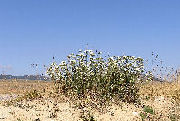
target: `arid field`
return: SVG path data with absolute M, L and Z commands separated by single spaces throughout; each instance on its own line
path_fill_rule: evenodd
M 90 120 L 105 121 L 139 121 L 143 120 L 148 121 L 176 121 L 180 120 L 179 115 L 180 117 L 180 84 L 176 83 L 149 82 L 149 83 L 142 85 L 139 92 L 140 96 L 141 104 L 137 105 L 123 102 L 119 102 L 118 104 L 112 104 L 103 109 L 103 111 L 98 111 L 97 109 L 88 107 L 82 109 L 77 107 L 73 102 L 63 95 L 59 95 L 53 91 L 53 82 L 37 81 L 11 80 L 0 80 L 0 102 L 1 100 L 0 109 L 0 121 L 68 121 L 85 120 L 89 120 L 86 118 L 82 118 L 85 114 Z

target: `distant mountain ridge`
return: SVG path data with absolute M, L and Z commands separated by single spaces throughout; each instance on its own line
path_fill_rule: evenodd
M 43 80 L 47 81 L 51 79 L 50 78 L 45 76 L 39 75 L 29 75 L 19 76 L 9 75 L 5 75 L 1 74 L 0 77 L 0 79 L 18 79 L 31 80 Z

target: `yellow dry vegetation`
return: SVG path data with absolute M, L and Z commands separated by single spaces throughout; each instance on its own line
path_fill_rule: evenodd
M 5 105 L 7 106 L 0 105 L 0 120 L 3 119 L 3 121 L 14 120 L 14 121 L 21 120 L 31 121 L 34 120 L 40 120 L 47 121 L 56 120 L 58 121 L 63 120 L 72 121 L 81 120 L 82 110 L 90 111 L 91 115 L 87 117 L 92 117 L 98 121 L 111 121 L 115 120 L 120 121 L 143 121 L 141 120 L 148 121 L 176 121 L 180 120 L 180 83 L 175 82 L 171 83 L 167 82 L 149 82 L 141 85 L 139 92 L 141 103 L 139 106 L 134 104 L 130 104 L 122 102 L 118 105 L 114 104 L 108 107 L 106 112 L 102 113 L 94 109 L 87 107 L 83 109 L 78 109 L 76 105 L 70 105 L 71 101 L 66 98 L 62 96 L 57 96 L 53 91 L 53 82 L 37 81 L 13 80 L 0 80 L 0 96 L 6 94 L 16 94 L 21 96 L 14 101 L 18 101 L 10 105 Z M 39 94 L 41 95 L 41 98 L 38 98 Z M 33 96 L 38 97 L 34 98 Z M 17 100 L 20 99 L 20 102 Z
M 45 81 L 41 81 L 35 80 L 37 81 L 20 80 L 0 80 L 0 94 L 22 94 L 28 91 L 35 90 L 41 90 L 45 88 L 51 88 L 53 86 L 52 82 Z
M 179 103 L 180 101 L 180 83 L 176 82 L 159 82 L 153 81 L 155 82 L 150 82 L 142 85 L 140 89 L 139 94 L 142 96 L 140 97 L 147 98 L 153 98 L 157 97 L 162 96 L 166 98 L 170 98 L 173 99 Z

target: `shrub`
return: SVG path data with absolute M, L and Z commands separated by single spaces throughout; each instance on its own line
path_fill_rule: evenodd
M 140 113 L 140 114 L 142 121 L 144 121 L 146 118 L 150 120 L 152 117 L 153 119 L 153 116 L 155 113 L 152 107 L 148 106 L 144 106 L 143 110 L 144 111 Z
M 144 112 L 147 113 L 154 114 L 154 112 L 152 108 L 153 107 L 147 106 L 144 107 Z
M 91 50 L 84 50 L 86 51 L 79 50 L 79 54 L 72 54 L 67 56 L 67 61 L 63 61 L 58 65 L 54 61 L 47 70 L 47 74 L 51 77 L 52 82 L 53 80 L 57 91 L 67 95 L 77 97 L 81 99 L 85 98 L 90 95 L 91 99 L 96 98 L 100 100 L 105 101 L 115 99 L 120 99 L 127 102 L 135 102 L 138 98 L 138 93 L 137 95 L 138 89 L 135 84 L 146 80 L 150 80 L 152 77 L 150 73 L 145 71 L 144 66 L 143 59 L 139 57 L 129 56 L 117 56 L 109 57 L 111 56 L 106 57 L 101 54 L 103 53 L 96 51 L 95 53 Z

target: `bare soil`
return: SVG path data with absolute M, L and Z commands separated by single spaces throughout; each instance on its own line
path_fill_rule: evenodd
M 84 112 L 89 111 L 96 121 L 143 121 L 141 120 L 149 121 L 176 121 L 180 120 L 179 117 L 180 112 L 179 103 L 179 98 L 180 85 L 173 83 L 161 83 L 157 82 L 145 84 L 140 88 L 141 106 L 139 106 L 132 104 L 125 103 L 123 102 L 118 105 L 114 104 L 108 107 L 107 106 L 107 111 L 103 113 L 99 112 L 95 109 L 79 109 L 72 105 L 68 99 L 63 100 L 63 96 L 60 98 L 53 98 L 53 86 L 52 82 L 36 81 L 12 80 L 0 81 L 0 121 L 80 121 L 84 120 L 81 117 Z M 12 100 L 17 99 L 21 97 L 32 90 L 36 90 L 42 94 L 42 97 L 31 100 L 26 100 L 18 101 L 12 104 L 6 103 Z M 149 106 L 153 109 L 153 114 L 147 113 L 145 118 L 143 119 L 142 115 L 146 112 L 143 106 Z

